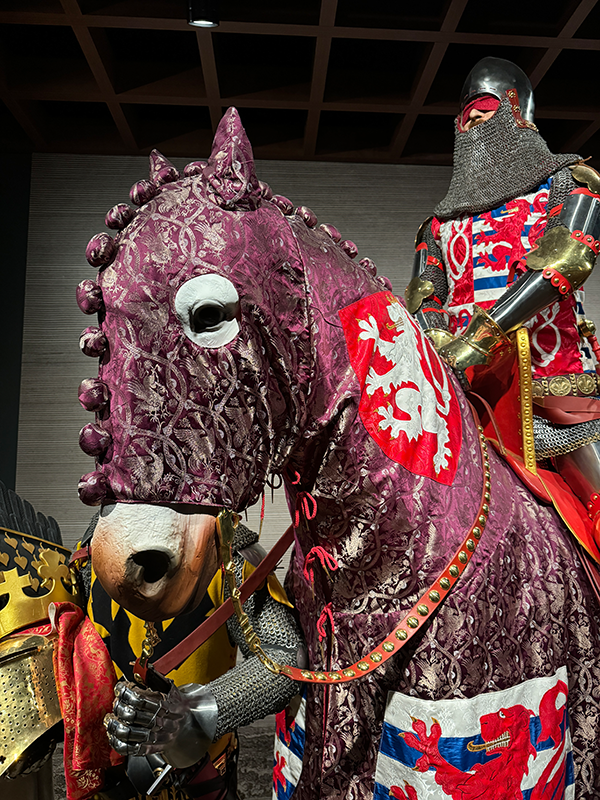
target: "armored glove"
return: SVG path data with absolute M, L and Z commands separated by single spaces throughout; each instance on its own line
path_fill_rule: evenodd
M 208 688 L 197 684 L 188 684 L 179 688 L 172 684 L 167 694 L 142 688 L 133 683 L 122 681 L 116 685 L 113 713 L 106 716 L 104 722 L 111 746 L 121 755 L 146 755 L 160 752 L 167 762 L 180 769 L 188 767 L 197 762 L 207 751 L 215 736 L 218 714 L 216 702 Z
M 463 371 L 471 366 L 488 364 L 492 361 L 494 354 L 509 344 L 508 338 L 498 324 L 480 307 L 474 306 L 472 318 L 464 333 L 441 347 L 439 351 L 440 355 L 450 366 L 459 371 Z

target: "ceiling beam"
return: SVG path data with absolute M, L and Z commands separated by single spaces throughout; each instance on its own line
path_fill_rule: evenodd
M 580 151 L 589 139 L 600 130 L 600 118 L 597 119 L 577 134 L 571 137 L 563 146 L 562 150 L 565 152 L 576 152 Z
M 214 134 L 222 116 L 222 110 L 223 104 L 221 100 L 216 62 L 214 52 L 213 40 L 211 31 L 207 30 L 197 30 L 196 33 L 200 55 L 203 74 L 213 134 Z
M 421 109 L 425 102 L 447 50 L 448 44 L 436 43 L 432 48 L 423 68 L 411 98 L 410 108 L 397 128 L 390 144 L 390 158 L 393 163 L 401 157 Z M 467 4 L 468 0 L 452 0 L 441 27 L 441 33 L 450 33 L 455 30 Z
M 575 9 L 573 13 L 557 37 L 560 41 L 572 38 L 596 4 L 597 0 L 582 0 Z M 535 89 L 562 51 L 562 47 L 558 46 L 549 48 L 529 76 L 533 87 Z
M 116 95 L 120 104 L 208 107 L 210 102 L 206 96 L 192 97 L 188 95 L 164 94 L 149 94 L 141 91 L 140 87 Z M 90 102 L 89 92 L 81 87 L 62 91 L 37 86 L 10 93 L 13 99 L 25 106 L 31 101 L 68 102 Z M 311 101 L 262 97 L 261 98 L 242 96 L 219 97 L 217 105 L 219 109 L 228 106 L 263 109 L 300 110 L 309 111 Z M 411 110 L 411 103 L 404 103 L 380 101 L 324 101 L 321 105 L 321 111 L 405 114 Z M 544 107 L 536 109 L 536 119 L 576 120 L 591 121 L 596 120 L 597 108 L 575 109 Z M 424 106 L 420 110 L 419 115 L 429 116 L 456 117 L 456 103 L 438 103 Z
M 315 154 L 322 106 L 324 97 L 331 45 L 331 33 L 334 26 L 337 9 L 337 0 L 322 0 L 320 14 L 319 27 L 320 31 L 316 43 L 307 119 L 305 128 L 303 152 L 305 158 L 312 158 Z
M 330 33 L 333 38 L 415 41 L 448 44 L 477 44 L 491 46 L 508 46 L 544 49 L 555 47 L 567 49 L 600 50 L 600 39 L 543 36 L 511 34 L 474 33 L 469 32 L 349 27 L 336 27 L 332 23 Z M 146 29 L 177 31 L 189 31 L 187 20 L 99 15 L 81 15 L 82 23 L 90 29 L 97 28 Z M 220 22 L 219 33 L 238 33 L 283 36 L 299 36 L 316 37 L 327 33 L 325 26 L 275 23 L 232 22 Z M 49 25 L 70 25 L 66 15 L 31 12 L 12 12 L 0 11 L 0 24 Z M 597 0 L 583 0 L 582 2 L 593 3 Z
M 129 152 L 137 153 L 139 148 L 123 110 L 117 98 L 106 68 L 99 51 L 89 30 L 83 20 L 83 16 L 76 0 L 60 0 L 62 6 L 66 16 L 101 93 L 103 99 L 111 115 L 123 142 Z

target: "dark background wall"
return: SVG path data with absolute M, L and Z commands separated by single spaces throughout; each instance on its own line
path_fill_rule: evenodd
M 31 155 L 0 156 L 0 172 L 4 189 L 0 193 L 0 218 L 4 232 L 2 248 L 0 303 L 0 420 L 0 479 L 10 488 L 15 488 L 19 410 L 20 379 L 27 250 L 31 168 Z

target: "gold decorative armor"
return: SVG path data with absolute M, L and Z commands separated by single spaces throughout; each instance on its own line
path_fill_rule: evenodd
M 81 605 L 75 573 L 69 565 L 70 551 L 62 546 L 22 533 L 0 528 L 0 639 L 19 629 L 24 629 L 47 619 L 47 610 L 50 603 L 67 601 Z
M 471 366 L 489 364 L 494 353 L 506 346 L 510 346 L 510 340 L 495 321 L 481 308 L 475 304 L 472 317 L 465 333 L 440 349 L 440 355 L 452 367 L 458 370 L 463 370 Z
M 41 736 L 62 719 L 53 667 L 53 653 L 56 636 L 52 634 L 48 636 L 18 632 L 47 621 L 49 603 L 66 601 L 80 605 L 76 576 L 69 564 L 70 551 L 60 545 L 4 528 L 0 528 L 0 777 L 5 773 L 16 775 L 25 767 L 28 757 L 27 749 Z
M 435 289 L 432 282 L 423 278 L 418 274 L 409 283 L 405 290 L 405 301 L 407 309 L 413 316 L 421 307 L 425 299 L 433 295 Z
M 546 232 L 539 241 L 539 245 L 524 257 L 528 268 L 534 271 L 542 271 L 546 269 L 551 269 L 555 270 L 567 279 L 573 291 L 580 288 L 592 272 L 596 258 L 594 251 L 587 245 L 572 237 L 571 231 L 562 224 Z
M 61 713 L 53 670 L 53 650 L 56 637 L 23 634 L 0 641 L 0 778 L 26 756 L 26 751 L 39 737 L 61 720 Z
M 453 341 L 455 337 L 448 331 L 440 328 L 428 328 L 424 332 L 432 342 L 436 350 L 438 351 L 443 347 Z

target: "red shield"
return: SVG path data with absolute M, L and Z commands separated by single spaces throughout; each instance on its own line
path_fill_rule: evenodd
M 454 388 L 434 347 L 397 298 L 389 292 L 382 292 L 363 299 L 339 312 L 344 331 L 351 363 L 361 386 L 360 416 L 369 434 L 389 457 L 413 473 L 427 477 L 451 486 L 456 471 L 462 440 L 462 420 Z

